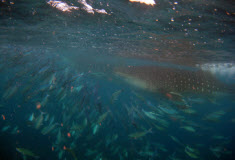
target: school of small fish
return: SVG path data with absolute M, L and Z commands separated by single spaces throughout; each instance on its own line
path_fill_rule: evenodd
M 47 147 L 44 152 L 52 152 L 56 153 L 57 159 L 73 159 L 77 160 L 84 159 L 100 160 L 117 159 L 123 160 L 126 159 L 167 159 L 171 160 L 188 159 L 206 159 L 207 155 L 212 159 L 216 159 L 232 155 L 232 151 L 228 147 L 231 143 L 231 138 L 215 132 L 217 126 L 221 125 L 224 117 L 228 114 L 229 108 L 218 107 L 218 104 L 212 104 L 210 100 L 202 97 L 188 97 L 182 94 L 172 92 L 167 95 L 178 95 L 188 107 L 180 108 L 175 106 L 172 101 L 160 94 L 154 97 L 148 97 L 143 91 L 130 87 L 121 88 L 121 84 L 104 80 L 113 85 L 113 89 L 105 90 L 102 85 L 96 83 L 96 74 L 90 73 L 79 73 L 74 69 L 67 66 L 63 60 L 52 54 L 48 55 L 48 51 L 29 48 L 25 49 L 18 46 L 9 46 L 1 49 L 1 53 L 6 53 L 1 55 L 0 77 L 2 80 L 0 86 L 1 99 L 0 104 L 1 123 L 0 124 L 0 135 L 7 134 L 17 138 L 22 137 L 26 137 L 24 130 L 30 130 L 37 133 L 50 141 L 51 145 L 49 151 Z M 41 158 L 40 152 L 35 147 L 27 145 L 21 142 L 16 145 L 15 151 L 19 157 L 37 159 Z M 212 140 L 208 144 L 204 143 L 203 135 Z M 210 108 L 203 110 L 203 107 L 207 105 L 216 106 L 215 109 Z M 234 116 L 228 121 L 234 124 Z

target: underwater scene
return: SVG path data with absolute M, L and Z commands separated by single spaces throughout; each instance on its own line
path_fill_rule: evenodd
M 235 1 L 231 0 L 0 0 L 0 160 L 135 160 L 235 160 L 235 42 Z

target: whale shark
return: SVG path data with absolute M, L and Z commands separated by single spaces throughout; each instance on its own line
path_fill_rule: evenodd
M 119 76 L 123 79 L 128 83 L 136 87 L 153 92 L 157 92 L 162 93 L 172 100 L 177 100 L 181 101 L 183 95 L 187 95 L 188 93 L 193 94 L 204 94 L 209 96 L 216 95 L 216 93 L 230 91 L 229 87 L 217 79 L 214 75 L 207 71 L 204 71 L 200 69 L 194 70 L 188 70 L 176 68 L 171 68 L 159 66 L 130 66 L 126 67 L 119 67 L 114 69 L 115 74 Z

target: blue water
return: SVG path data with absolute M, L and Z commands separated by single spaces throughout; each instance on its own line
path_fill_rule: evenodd
M 23 0 L 18 1 L 1 0 L 0 5 L 0 135 L 0 160 L 40 159 L 45 160 L 59 159 L 68 160 L 150 160 L 161 159 L 172 160 L 189 159 L 212 160 L 218 159 L 225 160 L 234 160 L 235 136 L 234 81 L 235 77 L 234 32 L 234 1 L 199 0 L 195 1 L 181 0 L 177 1 L 163 0 L 154 1 L 156 5 L 151 6 L 137 2 L 133 3 L 126 0 L 81 0 L 51 1 L 51 3 L 62 4 L 80 8 L 63 11 L 44 0 L 27 1 Z M 210 93 L 195 92 L 198 80 L 209 84 L 208 88 L 214 85 L 207 76 L 211 76 L 216 83 L 225 86 L 218 90 L 211 89 Z M 174 76 L 166 80 L 167 71 L 179 74 L 184 82 L 189 72 L 198 75 L 188 79 L 196 80 L 179 84 Z M 136 75 L 121 75 L 116 72 L 121 69 L 127 70 L 132 67 L 141 68 L 136 70 Z M 141 69 L 146 67 L 150 69 L 158 69 L 153 73 Z M 187 85 L 192 86 L 189 91 L 182 91 Z M 93 8 L 89 13 L 86 4 Z M 99 13 L 100 9 L 105 9 L 105 13 Z M 159 76 L 162 81 L 154 83 L 160 79 L 153 78 Z M 204 73 L 200 78 L 197 72 Z M 169 83 L 168 87 L 159 85 Z M 173 88 L 180 85 L 178 91 Z M 145 83 L 151 87 L 143 87 Z M 137 74 L 147 75 L 142 77 Z

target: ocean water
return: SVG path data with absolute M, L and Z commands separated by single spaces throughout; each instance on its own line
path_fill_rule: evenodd
M 235 103 L 234 99 L 235 87 L 235 68 L 234 25 L 235 3 L 231 0 L 222 1 L 216 0 L 148 0 L 149 4 L 142 3 L 125 0 L 65 0 L 61 1 L 45 0 L 0 0 L 0 7 L 0 160 L 40 159 L 45 160 L 149 160 L 189 160 L 193 159 L 206 160 L 234 160 L 235 136 Z

